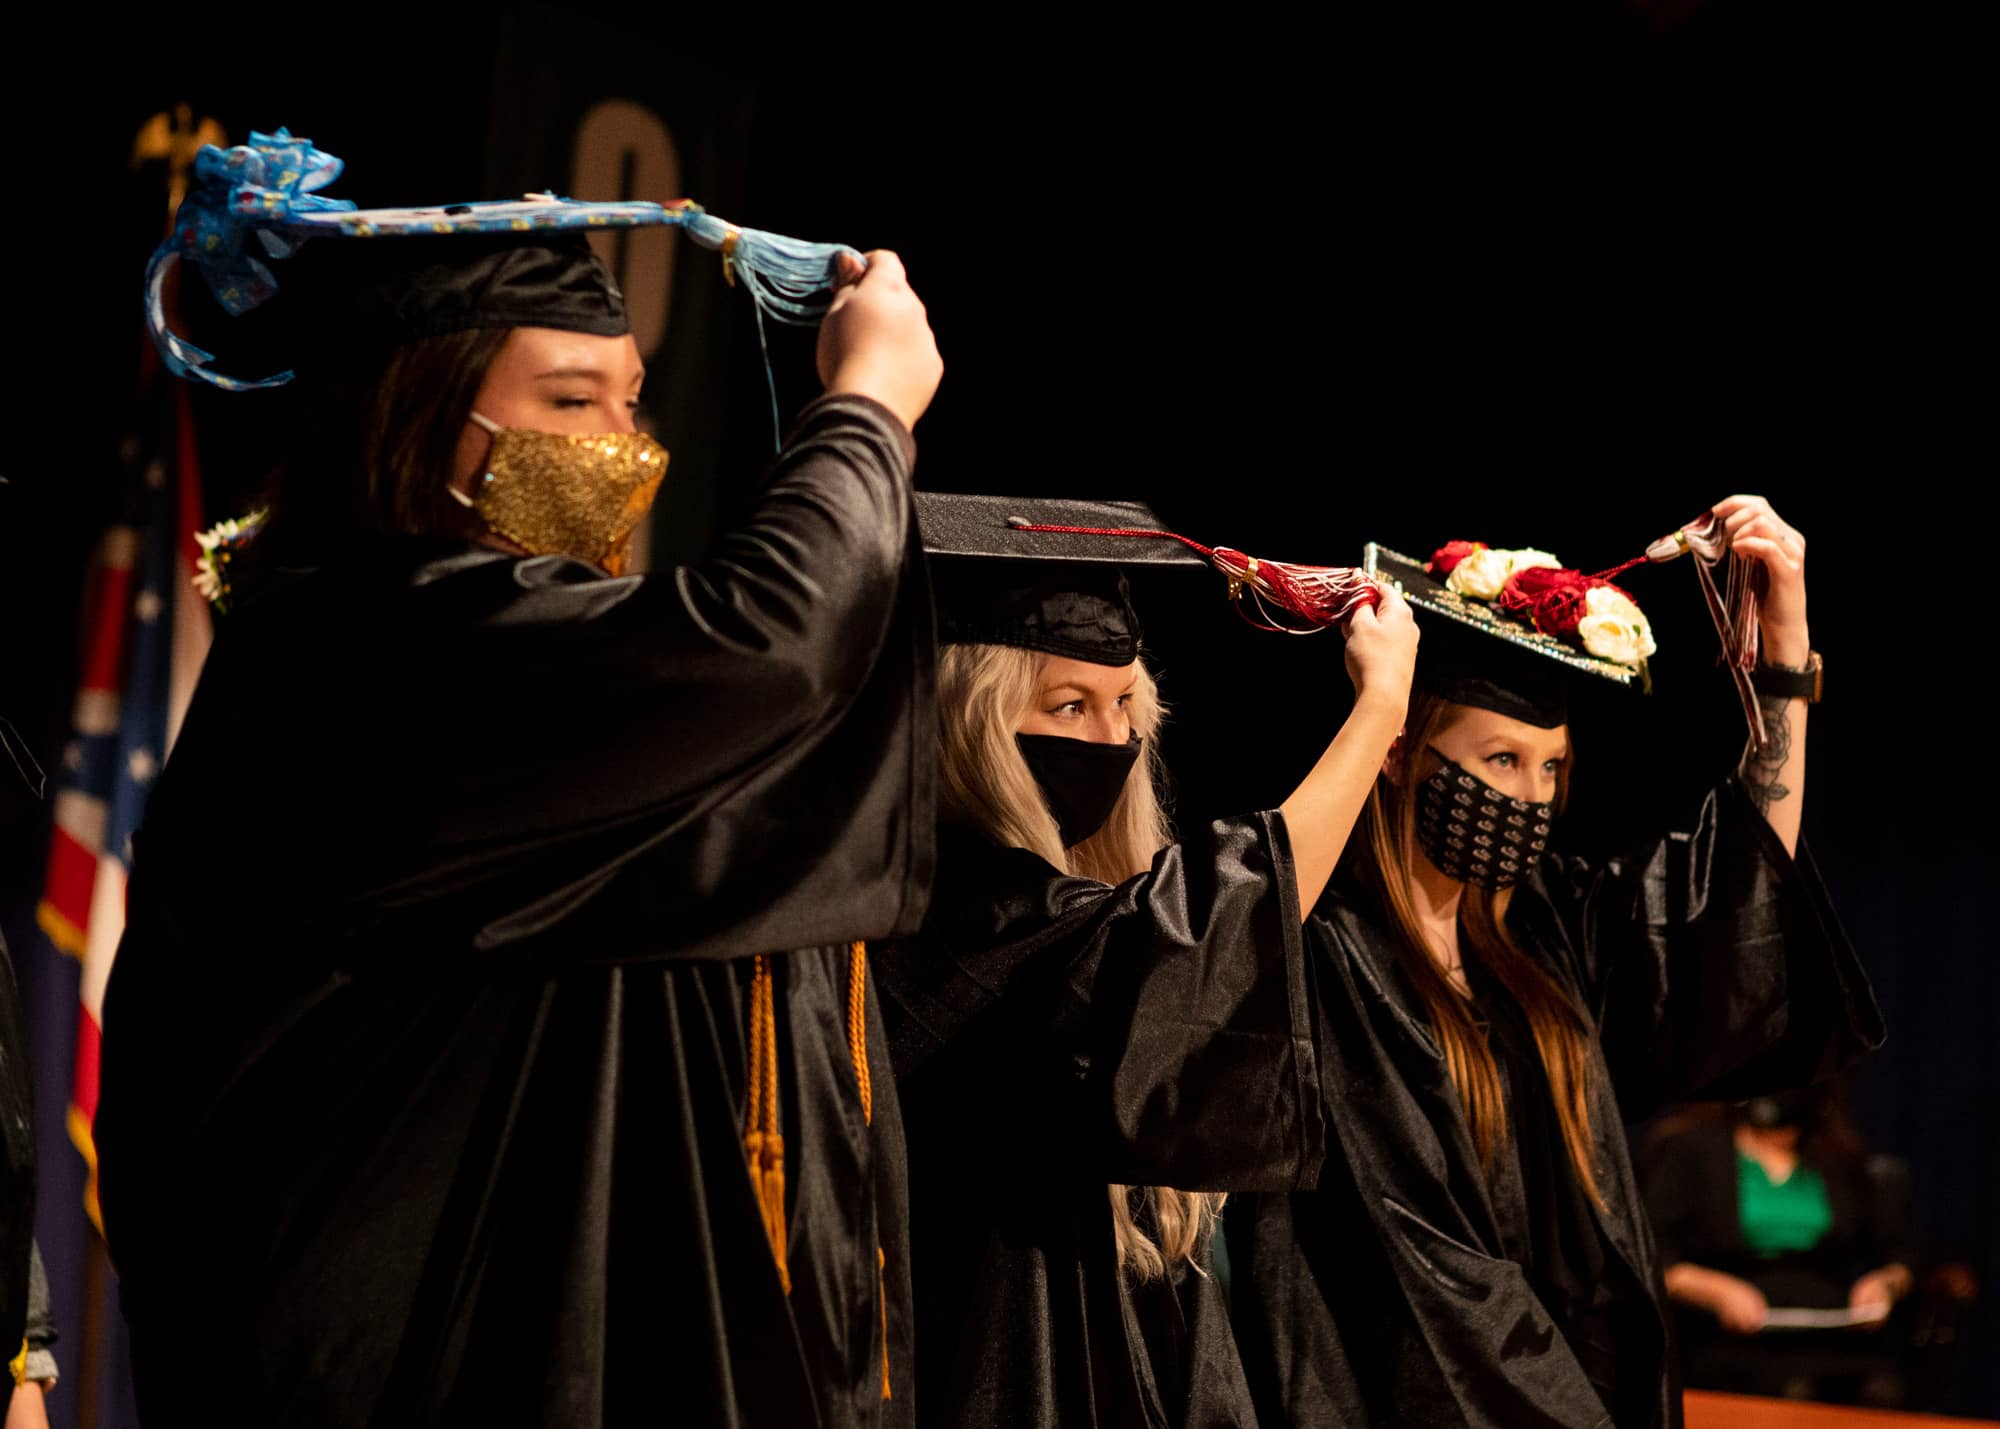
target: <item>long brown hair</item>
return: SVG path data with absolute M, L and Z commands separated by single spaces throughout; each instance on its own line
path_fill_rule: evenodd
M 457 445 L 479 388 L 511 331 L 504 328 L 478 328 L 410 341 L 363 356 L 345 355 L 302 379 L 300 439 L 273 483 L 269 498 L 270 522 L 256 544 L 283 562 L 311 563 L 335 547 L 369 535 L 442 533 L 464 529 L 464 516 L 447 494 Z
M 1484 1173 L 1490 1176 L 1507 1133 L 1505 1104 L 1497 1068 L 1473 1008 L 1429 950 L 1417 916 L 1412 870 L 1420 854 L 1416 833 L 1415 769 L 1420 755 L 1454 718 L 1459 707 L 1421 691 L 1412 694 L 1400 750 L 1401 780 L 1378 776 L 1365 811 L 1366 839 L 1355 841 L 1360 871 L 1378 895 L 1397 944 L 1402 970 L 1422 1001 L 1460 1099 Z M 1597 1182 L 1588 1095 L 1590 1074 L 1589 1023 L 1571 999 L 1518 944 L 1505 924 L 1513 890 L 1492 891 L 1467 883 L 1459 907 L 1460 957 L 1476 958 L 1517 1003 L 1526 1017 L 1543 1067 L 1573 1173 L 1592 1201 L 1602 1204 Z M 1568 761 L 1559 773 L 1558 804 L 1567 797 Z
M 1001 845 L 1028 849 L 1061 871 L 1116 885 L 1148 869 L 1157 853 L 1172 842 L 1172 830 L 1157 793 L 1165 776 L 1157 738 L 1164 714 L 1155 682 L 1141 662 L 1128 710 L 1132 731 L 1143 740 L 1144 758 L 1135 763 L 1103 828 L 1075 847 L 1063 848 L 1056 821 L 1013 738 L 1035 694 L 1044 656 L 1018 648 L 990 645 L 952 645 L 942 648 L 937 671 L 941 757 L 940 806 L 944 816 L 974 825 Z M 1194 1265 L 1226 1198 L 1223 1194 L 1110 1185 L 1109 1193 L 1119 1265 L 1142 1281 L 1163 1277 L 1169 1264 L 1183 1259 Z M 1148 1212 L 1153 1234 L 1147 1234 L 1134 1217 L 1135 1201 Z

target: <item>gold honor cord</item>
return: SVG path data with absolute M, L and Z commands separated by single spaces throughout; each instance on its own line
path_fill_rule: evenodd
M 791 1288 L 786 1252 L 785 1195 L 782 1140 L 779 1116 L 774 978 L 768 957 L 758 955 L 753 961 L 749 1034 L 749 1103 L 745 1144 L 754 1189 L 782 1287 L 788 1296 Z
M 749 1105 L 746 1121 L 745 1148 L 760 1212 L 784 1293 L 791 1291 L 786 1245 L 785 1192 L 777 1067 L 775 980 L 770 960 L 761 954 L 753 960 L 749 1030 Z M 847 1017 L 848 1044 L 865 1124 L 872 1126 L 872 1081 L 867 1057 L 866 1008 L 866 943 L 857 940 L 850 945 Z M 878 1284 L 883 1330 L 882 1399 L 891 1399 L 886 1282 L 886 1253 L 878 1243 Z
M 872 1086 L 867 1054 L 866 1027 L 866 947 L 863 941 L 855 941 L 850 949 L 848 1016 L 849 1046 L 865 1123 L 872 1126 Z M 891 1391 L 888 1339 L 888 1311 L 886 1291 L 886 1253 L 878 1243 L 878 1291 L 881 1307 L 883 1334 L 882 1399 L 892 1398 Z

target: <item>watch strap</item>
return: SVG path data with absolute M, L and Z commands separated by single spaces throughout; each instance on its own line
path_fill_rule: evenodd
M 1803 670 L 1760 663 L 1752 674 L 1752 685 L 1758 694 L 1775 698 L 1804 700 L 1809 704 L 1817 704 L 1821 700 L 1823 688 L 1823 662 L 1817 651 L 1810 653 Z

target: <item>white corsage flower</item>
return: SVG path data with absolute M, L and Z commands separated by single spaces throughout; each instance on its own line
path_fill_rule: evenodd
M 258 533 L 268 513 L 260 509 L 241 518 L 225 520 L 195 536 L 201 550 L 193 580 L 197 592 L 212 603 L 219 612 L 226 613 L 231 587 L 228 568 L 235 552 Z
M 1577 634 L 1585 650 L 1594 656 L 1635 667 L 1656 652 L 1657 648 L 1649 623 L 1634 602 L 1612 587 L 1596 587 L 1586 593 L 1586 613 L 1578 623 Z
M 1529 548 L 1503 549 L 1490 547 L 1471 552 L 1453 568 L 1446 580 L 1447 589 L 1466 597 L 1490 602 L 1498 597 L 1509 579 L 1519 570 L 1541 567 L 1557 568 L 1561 564 L 1553 554 Z

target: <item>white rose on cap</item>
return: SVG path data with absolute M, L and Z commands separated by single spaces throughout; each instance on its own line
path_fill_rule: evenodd
M 1596 587 L 1586 593 L 1586 613 L 1577 625 L 1577 634 L 1587 652 L 1600 658 L 1634 666 L 1653 654 L 1657 648 L 1649 623 L 1634 602 L 1613 587 Z
M 1489 602 L 1497 598 L 1510 578 L 1519 570 L 1542 567 L 1557 568 L 1561 563 L 1550 553 L 1529 548 L 1503 549 L 1487 547 L 1473 552 L 1461 560 L 1451 571 L 1446 580 L 1446 588 L 1463 596 Z

